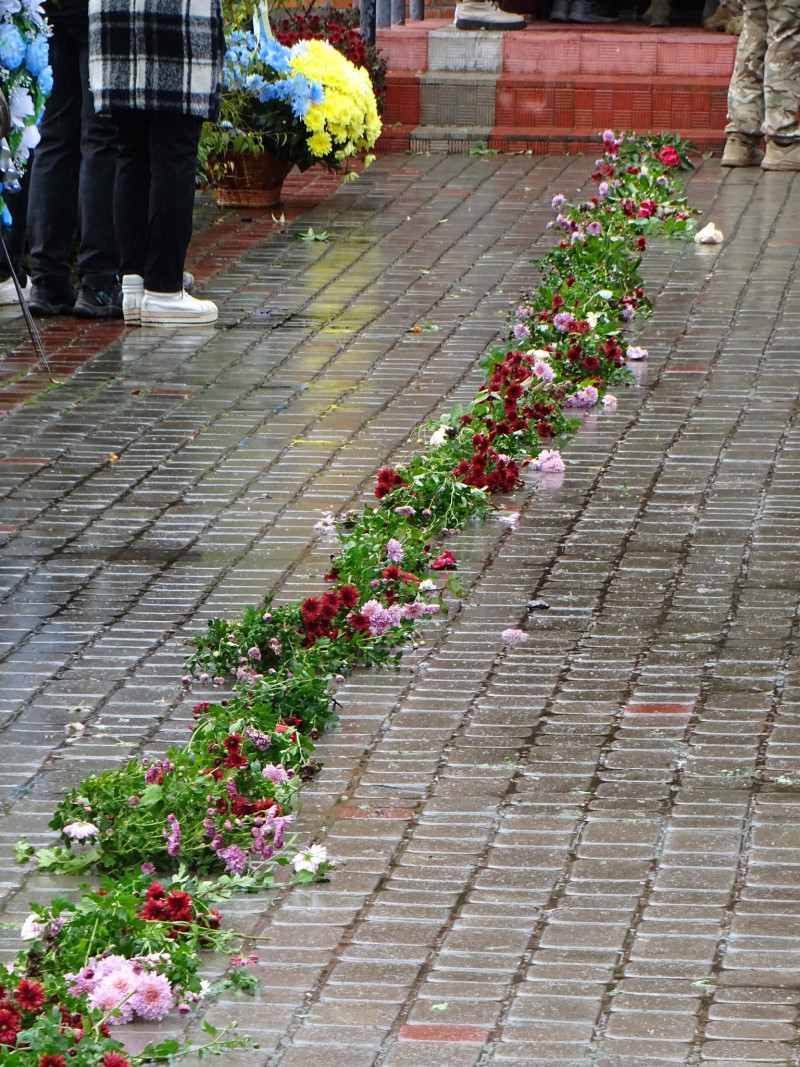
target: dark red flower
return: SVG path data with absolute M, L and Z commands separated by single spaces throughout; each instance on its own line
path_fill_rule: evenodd
M 347 620 L 350 627 L 355 631 L 368 633 L 370 629 L 370 625 L 369 618 L 361 613 L 358 612 L 351 615 Z
M 657 154 L 657 158 L 664 164 L 668 166 L 678 166 L 682 160 L 676 149 L 672 146 L 664 146 Z
M 339 588 L 338 592 L 340 604 L 344 609 L 351 610 L 356 607 L 359 601 L 360 597 L 358 589 L 353 585 L 344 585 Z
M 40 1058 L 38 1067 L 66 1067 L 66 1061 L 63 1055 L 46 1054 Z
M 37 1012 L 42 1008 L 45 1000 L 45 991 L 37 982 L 22 978 L 20 981 L 14 994 L 14 998 L 18 1004 L 23 1010 Z
M 124 1055 L 116 1051 L 113 1051 L 105 1054 L 102 1063 L 104 1067 L 130 1067 L 130 1062 Z
M 328 591 L 322 595 L 320 605 L 320 613 L 323 619 L 330 621 L 335 617 L 340 608 L 339 594 L 333 591 Z
M 383 468 L 378 473 L 378 484 L 375 490 L 375 496 L 380 500 L 399 486 L 403 486 L 407 485 L 403 478 L 388 468 Z
M 0 1045 L 7 1045 L 12 1046 L 16 1044 L 17 1035 L 21 1027 L 21 1014 L 7 1002 L 6 1002 L 0 1006 Z
M 319 618 L 321 613 L 321 606 L 319 598 L 311 597 L 303 601 L 301 605 L 301 610 L 306 623 Z
M 638 251 L 645 251 L 647 246 L 646 242 L 646 238 L 644 236 L 640 236 L 636 239 L 635 246 Z
M 167 916 L 166 904 L 162 901 L 156 901 L 152 900 L 146 902 L 143 908 L 137 915 L 140 918 L 150 921 L 164 921 Z
M 242 738 L 238 733 L 230 735 L 223 739 L 223 745 L 229 753 L 237 753 L 241 750 Z
M 172 921 L 190 922 L 192 918 L 192 899 L 190 895 L 184 891 L 177 890 L 173 890 L 166 899 L 166 918 Z
M 596 355 L 588 355 L 583 359 L 582 364 L 587 371 L 592 372 L 596 370 L 600 365 L 600 361 Z

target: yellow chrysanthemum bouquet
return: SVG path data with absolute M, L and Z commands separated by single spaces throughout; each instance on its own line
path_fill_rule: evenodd
M 299 41 L 290 48 L 277 42 L 261 23 L 262 33 L 233 30 L 229 33 L 220 122 L 206 127 L 201 151 L 214 178 L 214 160 L 225 160 L 236 154 L 269 151 L 279 159 L 297 164 L 302 170 L 318 162 L 336 170 L 348 159 L 373 147 L 382 129 L 371 80 L 366 68 L 356 66 L 326 41 L 315 39 Z

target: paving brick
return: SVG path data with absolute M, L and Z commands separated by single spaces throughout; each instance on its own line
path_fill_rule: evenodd
M 340 690 L 343 725 L 319 741 L 324 770 L 307 788 L 298 827 L 349 860 L 328 884 L 230 903 L 231 922 L 268 936 L 254 970 L 265 984 L 258 1004 L 226 996 L 207 1008 L 210 1021 L 238 1015 L 261 1044 L 256 1067 L 304 1067 L 324 1056 L 331 1067 L 474 1067 L 478 1062 L 568 1067 L 664 1067 L 672 1063 L 790 1063 L 800 980 L 800 825 L 794 767 L 800 748 L 796 489 L 800 436 L 789 378 L 796 362 L 796 245 L 782 243 L 797 213 L 800 190 L 782 176 L 721 172 L 714 160 L 701 162 L 689 199 L 723 225 L 727 241 L 709 253 L 688 243 L 652 242 L 642 266 L 656 310 L 636 335 L 651 353 L 613 415 L 599 413 L 564 450 L 569 469 L 558 486 L 534 480 L 519 496 L 516 530 L 491 522 L 462 534 L 460 557 L 471 597 L 430 629 L 426 645 L 407 660 L 416 673 L 356 674 Z M 4 919 L 16 921 L 74 881 L 24 873 L 11 862 L 11 846 L 21 832 L 44 844 L 51 808 L 86 772 L 184 740 L 195 695 L 180 692 L 182 638 L 214 613 L 236 614 L 259 592 L 293 600 L 316 591 L 331 549 L 310 533 L 320 514 L 367 500 L 375 470 L 416 448 L 416 427 L 476 389 L 475 360 L 495 339 L 510 295 L 538 279 L 529 259 L 549 246 L 550 199 L 586 181 L 585 158 L 430 156 L 383 157 L 359 179 L 323 198 L 298 180 L 289 196 L 290 218 L 331 233 L 330 242 L 296 242 L 265 214 L 216 216 L 198 204 L 199 275 L 221 307 L 222 328 L 201 337 L 53 323 L 44 331 L 58 351 L 79 350 L 66 383 L 5 414 L 0 435 L 3 557 L 0 567 L 0 728 L 14 761 L 0 772 Z M 541 597 L 551 608 L 525 618 L 533 640 L 505 655 L 496 636 Z M 80 703 L 87 733 L 69 746 L 63 733 Z M 22 322 L 0 320 L 5 348 L 21 341 Z M 628 86 L 618 89 L 620 114 L 643 107 Z M 433 337 L 406 333 L 429 316 L 440 328 Z M 267 329 L 249 313 L 284 308 Z M 7 929 L 0 952 L 7 961 L 19 946 Z M 578 105 L 552 92 L 553 109 Z

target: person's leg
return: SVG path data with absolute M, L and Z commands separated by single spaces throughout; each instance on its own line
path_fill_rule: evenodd
M 80 122 L 82 95 L 77 46 L 60 21 L 54 20 L 54 34 L 50 40 L 50 60 L 53 70 L 53 90 L 47 102 L 40 127 L 41 140 L 33 154 L 29 191 L 28 236 L 31 252 L 33 287 L 31 307 L 35 314 L 58 314 L 71 310 L 76 295 L 70 281 L 70 255 L 77 224 L 77 205 L 80 158 Z
M 93 97 L 89 86 L 87 37 L 79 42 L 79 64 L 82 86 L 81 135 L 81 155 L 78 206 L 81 241 L 78 256 L 78 270 L 81 286 L 75 306 L 75 313 L 84 317 L 99 318 L 121 317 L 118 280 L 119 257 L 115 235 L 113 203 L 117 155 L 117 137 L 114 123 L 107 117 L 95 114 Z
M 778 143 L 798 142 L 800 138 L 800 125 L 798 121 L 798 109 L 800 105 L 800 72 L 797 65 L 800 60 L 800 3 L 795 0 L 767 0 L 767 40 L 763 71 L 765 112 L 764 127 L 767 136 Z
M 113 218 L 119 252 L 120 270 L 121 275 L 143 275 L 147 254 L 147 234 L 150 184 L 149 120 L 153 117 L 149 112 L 121 111 L 113 114 L 118 150 L 113 198 Z
M 149 173 L 147 182 L 143 182 L 149 193 L 146 229 L 146 250 L 143 265 L 140 258 L 124 258 L 123 296 L 126 322 L 137 322 L 135 303 L 139 298 L 138 319 L 142 324 L 178 326 L 211 323 L 217 319 L 217 308 L 213 302 L 196 299 L 185 292 L 183 267 L 192 231 L 197 155 L 202 119 L 170 113 L 149 113 L 147 119 Z M 143 274 L 142 288 L 137 291 L 138 280 L 131 275 Z
M 122 287 L 122 309 L 126 325 L 139 325 L 141 321 L 141 307 L 143 295 L 143 277 L 147 253 L 147 232 L 150 190 L 149 122 L 152 116 L 148 112 L 120 111 L 112 115 L 117 137 L 117 160 L 113 199 L 114 227 L 118 246 Z
M 148 250 L 144 273 L 145 288 L 154 292 L 169 293 L 180 292 L 183 287 L 183 267 L 192 233 L 198 146 L 203 121 L 196 117 L 159 112 L 150 117 L 150 164 L 151 176 L 147 244 Z
M 762 137 L 764 118 L 764 60 L 767 44 L 767 13 L 766 0 L 746 0 L 743 25 L 737 48 L 735 63 L 728 90 L 728 122 L 726 126 L 726 144 L 722 159 L 722 166 L 758 166 L 762 158 L 759 147 Z

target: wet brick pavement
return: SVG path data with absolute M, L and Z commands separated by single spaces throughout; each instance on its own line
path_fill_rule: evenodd
M 614 414 L 594 414 L 566 450 L 566 476 L 530 476 L 516 529 L 495 521 L 466 531 L 456 543 L 470 597 L 431 628 L 429 640 L 398 674 L 362 673 L 341 689 L 342 725 L 319 746 L 326 770 L 306 789 L 301 825 L 348 862 L 327 886 L 235 901 L 226 911 L 238 928 L 271 937 L 259 946 L 260 1001 L 224 997 L 206 1009 L 212 1023 L 238 1016 L 261 1048 L 229 1062 L 286 1067 L 470 1067 L 650 1067 L 800 1063 L 800 741 L 798 288 L 800 185 L 792 174 L 722 173 L 714 161 L 702 164 L 689 195 L 727 234 L 721 248 L 654 241 L 643 264 L 657 309 L 640 335 L 651 354 Z M 475 360 L 496 336 L 509 299 L 536 275 L 529 258 L 549 245 L 550 199 L 587 179 L 589 159 L 523 156 L 390 156 L 257 244 L 232 222 L 204 274 L 203 293 L 221 302 L 220 328 L 181 332 L 89 330 L 70 380 L 10 410 L 0 425 L 2 620 L 0 682 L 3 918 L 10 922 L 72 883 L 16 869 L 11 848 L 21 832 L 36 844 L 52 840 L 46 825 L 56 799 L 85 774 L 186 739 L 192 700 L 180 692 L 182 640 L 211 614 L 234 613 L 264 592 L 292 599 L 318 589 L 330 547 L 311 538 L 319 514 L 365 500 L 377 468 L 415 446 L 417 426 L 476 388 Z M 500 630 L 523 623 L 532 640 L 512 650 L 501 646 Z M 66 747 L 63 727 L 79 716 L 89 725 L 81 741 Z M 292 232 L 310 226 L 331 236 L 329 242 L 298 241 Z M 134 1044 L 171 1028 L 164 1025 L 129 1028 Z M 13 930 L 3 930 L 0 951 L 8 959 L 19 946 Z M 16 319 L 0 325 L 7 346 L 22 336 Z M 546 600 L 550 610 L 527 612 L 530 599 Z

